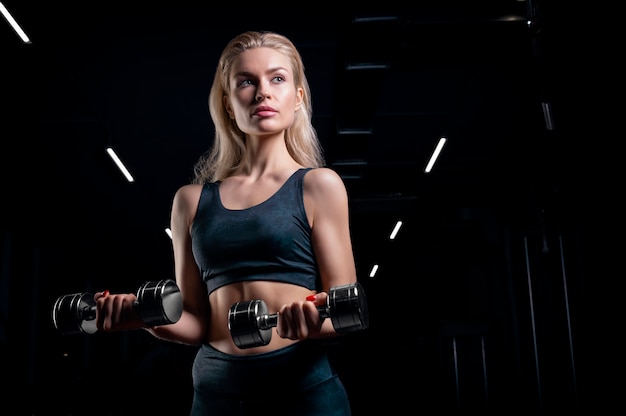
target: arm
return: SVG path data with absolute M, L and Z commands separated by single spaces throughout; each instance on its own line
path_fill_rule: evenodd
M 316 294 L 314 301 L 301 300 L 282 307 L 279 312 L 279 317 L 276 330 L 279 336 L 292 339 L 323 338 L 336 335 L 330 319 L 321 321 L 316 306 L 325 304 L 328 291 L 332 287 L 357 281 L 349 224 L 349 212 L 347 191 L 342 180 L 336 172 L 326 167 L 310 171 L 305 177 L 304 186 L 304 197 L 307 214 L 312 225 L 312 242 L 318 264 L 323 292 Z
M 147 328 L 148 331 L 158 338 L 190 345 L 198 345 L 206 339 L 209 317 L 208 296 L 198 268 L 193 257 L 190 230 L 196 211 L 202 185 L 187 185 L 180 188 L 174 196 L 171 214 L 171 226 L 176 282 L 181 292 L 183 303 L 183 311 L 179 320 L 174 324 Z
M 172 206 L 171 217 L 172 242 L 174 255 L 176 282 L 181 292 L 183 303 L 183 310 L 181 316 L 177 322 L 173 324 L 147 328 L 142 321 L 133 305 L 136 298 L 135 294 L 110 294 L 106 292 L 99 292 L 93 297 L 96 301 L 97 329 L 107 332 L 144 328 L 157 338 L 185 344 L 198 345 L 206 338 L 208 315 L 208 297 L 193 256 L 191 246 L 190 227 L 196 212 L 201 186 L 197 185 L 187 185 L 180 188 L 175 195 Z

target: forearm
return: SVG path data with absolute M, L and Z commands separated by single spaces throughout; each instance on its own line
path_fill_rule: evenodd
M 206 333 L 205 323 L 199 320 L 189 313 L 183 312 L 179 320 L 175 324 L 162 325 L 143 328 L 148 332 L 155 337 L 162 340 L 189 345 L 199 345 L 206 341 L 205 333 Z

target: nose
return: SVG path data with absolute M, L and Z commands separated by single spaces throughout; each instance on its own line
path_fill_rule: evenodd
M 255 100 L 259 102 L 264 100 L 264 99 L 268 97 L 269 93 L 268 95 L 262 88 L 258 88 L 256 93 Z

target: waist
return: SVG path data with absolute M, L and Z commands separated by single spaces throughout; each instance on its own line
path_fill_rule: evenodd
M 210 276 L 203 273 L 203 279 L 207 287 L 207 291 L 210 295 L 216 290 L 224 286 L 235 283 L 261 281 L 287 283 L 294 285 L 301 286 L 310 290 L 314 290 L 318 283 L 318 274 L 306 271 L 293 271 L 269 269 L 270 270 L 262 270 L 256 269 L 254 270 L 240 270 L 236 272 L 226 273 Z
M 257 280 L 234 283 L 223 286 L 211 293 L 209 297 L 210 311 L 210 329 L 206 343 L 211 345 L 218 350 L 233 355 L 248 355 L 269 352 L 283 348 L 294 343 L 295 341 L 279 337 L 276 333 L 274 328 L 270 329 L 270 339 L 268 344 L 242 349 L 236 346 L 232 338 L 228 325 L 231 308 L 238 303 L 256 300 L 262 300 L 266 310 L 257 312 L 260 314 L 274 314 L 284 305 L 296 301 L 305 300 L 307 296 L 315 292 L 304 287 L 287 283 L 272 281 L 262 281 Z M 250 312 L 251 316 L 250 331 L 255 332 L 254 312 Z
M 207 344 L 201 346 L 195 358 L 193 367 L 194 383 L 197 390 L 219 390 L 223 393 L 255 393 L 268 394 L 263 389 L 259 389 L 259 380 L 263 380 L 263 385 L 275 387 L 288 383 L 284 388 L 295 389 L 300 389 L 321 383 L 336 376 L 330 364 L 328 356 L 322 344 L 316 341 L 306 340 L 269 352 L 243 356 L 224 353 Z

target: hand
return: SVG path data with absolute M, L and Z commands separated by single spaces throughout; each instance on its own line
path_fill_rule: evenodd
M 278 312 L 278 316 L 276 328 L 277 335 L 283 338 L 287 338 L 293 340 L 303 340 L 309 338 L 319 338 L 321 335 L 321 330 L 324 319 L 320 315 L 317 306 L 321 306 L 325 305 L 328 294 L 323 291 L 314 295 L 309 296 L 306 300 L 298 301 L 282 306 Z
M 110 294 L 108 290 L 102 292 L 98 292 L 93 296 L 96 303 L 96 326 L 99 331 L 110 332 L 137 329 L 145 327 L 135 307 L 135 303 L 137 300 L 136 294 Z

